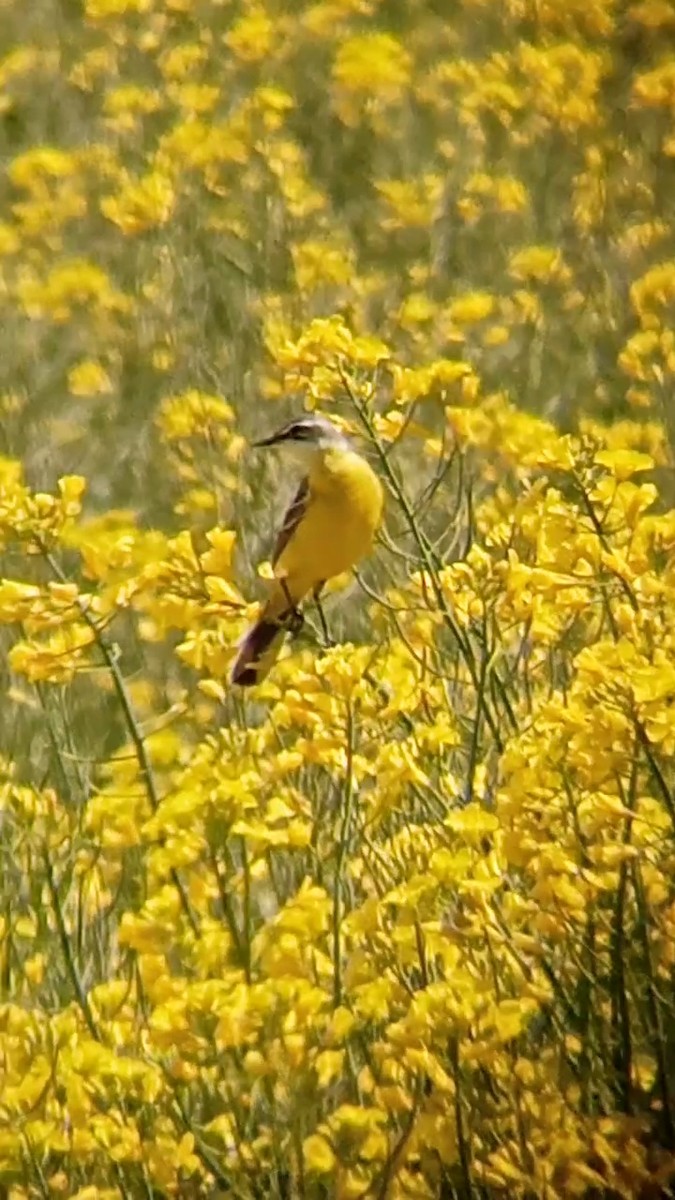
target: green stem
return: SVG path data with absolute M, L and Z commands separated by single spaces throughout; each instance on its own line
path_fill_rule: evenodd
M 67 971 L 79 1006 L 90 1034 L 95 1041 L 100 1041 L 100 1036 L 95 1023 L 84 987 L 80 978 L 73 954 L 71 943 L 66 927 L 57 885 L 48 852 L 45 847 L 44 860 L 46 876 L 57 927 L 58 934 Z
M 449 1045 L 449 1055 L 455 1087 L 454 1098 L 454 1111 L 457 1142 L 461 1175 L 461 1200 L 471 1200 L 472 1192 L 470 1152 L 467 1140 L 461 1101 L 461 1084 L 459 1060 L 459 1042 L 458 1037 L 452 1035 Z
M 102 634 L 98 624 L 88 611 L 82 600 L 78 597 L 77 605 L 83 620 L 93 634 L 95 643 L 110 673 L 116 695 L 122 711 L 126 725 L 134 747 L 141 774 L 145 782 L 149 802 L 153 813 L 157 811 L 160 801 L 159 795 L 147 748 L 132 706 L 124 678 L 120 670 L 114 651 Z M 194 934 L 198 934 L 199 930 L 197 922 L 192 911 L 185 887 L 176 869 L 172 867 L 170 873 L 171 879 L 179 895 L 182 909 Z M 53 573 L 60 582 L 70 582 L 54 556 L 43 546 L 44 557 Z
M 653 1048 L 656 1060 L 656 1088 L 658 1089 L 666 1148 L 672 1150 L 675 1146 L 675 1120 L 673 1112 L 673 1098 L 671 1092 L 670 1075 L 661 1008 L 657 991 L 648 930 L 648 918 L 643 886 L 638 864 L 633 862 L 633 880 L 638 912 L 638 934 L 640 939 L 646 988 L 647 1011 Z
M 251 883 L 250 864 L 245 840 L 242 836 L 243 897 L 243 914 L 244 934 L 243 941 L 245 977 L 248 985 L 252 981 L 251 958 L 252 926 L 251 899 Z
M 425 569 L 431 581 L 435 602 L 446 626 L 452 633 L 468 668 L 474 688 L 478 694 L 478 682 L 475 659 L 468 640 L 457 625 L 448 609 L 438 575 L 439 562 L 419 527 L 414 510 L 407 497 L 388 458 L 377 437 L 363 405 L 359 401 L 346 374 L 339 368 L 341 380 L 376 450 L 391 492 L 402 510 L 408 526 L 417 546 Z M 497 723 L 483 694 L 482 700 L 485 719 L 488 724 L 498 752 L 502 752 L 503 744 Z
M 354 728 L 351 706 L 347 704 L 346 730 L 347 738 L 346 752 L 347 756 L 345 780 L 341 796 L 342 816 L 335 872 L 332 921 L 333 925 L 333 963 L 334 975 L 333 998 L 334 1006 L 338 1007 L 342 1001 L 341 948 L 342 898 L 343 872 L 350 837 L 354 796 L 353 774 Z

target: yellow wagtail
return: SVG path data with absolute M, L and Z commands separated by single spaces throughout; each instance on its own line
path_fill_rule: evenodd
M 302 621 L 299 606 L 310 592 L 317 599 L 325 582 L 349 570 L 370 551 L 382 515 L 383 491 L 379 479 L 366 461 L 351 446 L 348 438 L 330 420 L 318 414 L 308 414 L 291 421 L 276 433 L 252 444 L 256 447 L 283 445 L 292 449 L 294 456 L 304 465 L 306 473 L 283 520 L 272 558 L 274 577 L 272 589 L 259 618 L 243 637 L 231 674 L 232 682 L 244 686 L 257 684 L 266 676 L 277 658 L 287 633 L 296 629 Z

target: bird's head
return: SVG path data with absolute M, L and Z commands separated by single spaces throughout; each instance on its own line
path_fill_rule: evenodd
M 292 420 L 270 436 L 252 443 L 254 448 L 260 448 L 281 445 L 293 450 L 298 458 L 305 459 L 314 452 L 333 448 L 346 449 L 349 444 L 347 437 L 330 419 L 318 413 L 308 413 Z

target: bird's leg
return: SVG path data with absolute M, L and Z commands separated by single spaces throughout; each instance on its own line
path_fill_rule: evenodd
M 323 607 L 320 601 L 320 597 L 324 584 L 321 583 L 314 588 L 313 595 L 317 610 L 321 626 L 324 643 L 327 648 L 334 647 L 335 643 L 330 635 Z
M 290 633 L 295 636 L 302 630 L 305 622 L 304 616 L 300 610 L 294 607 L 291 612 L 288 627 Z
M 304 616 L 294 603 L 287 586 L 285 579 L 280 579 L 281 586 L 289 606 L 287 612 L 283 614 L 283 622 L 287 627 L 290 633 L 294 635 L 298 634 L 304 625 Z

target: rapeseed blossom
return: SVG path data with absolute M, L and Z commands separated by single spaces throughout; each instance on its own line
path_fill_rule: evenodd
M 425 0 L 392 7 L 370 0 L 234 5 L 218 0 L 85 0 L 81 17 L 28 23 L 5 6 L 9 33 L 0 53 L 0 109 L 6 170 L 0 188 L 0 415 L 0 634 L 5 662 L 0 760 L 0 1191 L 10 1198 L 257 1195 L 535 1198 L 666 1195 L 675 1177 L 675 1113 L 668 1074 L 674 1017 L 675 651 L 675 288 L 672 6 L 657 0 L 461 0 L 449 14 Z M 387 494 L 386 520 L 373 558 L 324 597 L 330 645 L 313 609 L 265 682 L 245 698 L 227 684 L 235 649 L 263 594 L 281 505 L 298 484 L 292 469 L 249 444 L 301 408 L 329 410 L 378 470 Z

